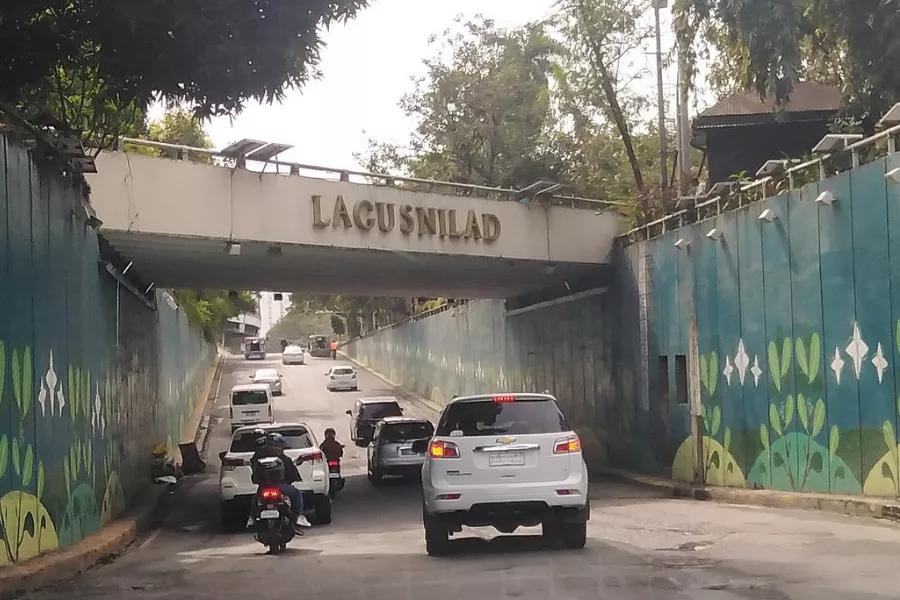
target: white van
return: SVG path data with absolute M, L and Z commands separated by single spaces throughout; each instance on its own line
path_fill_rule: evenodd
M 230 408 L 230 416 L 232 433 L 240 427 L 258 424 L 270 424 L 275 422 L 271 387 L 267 384 L 261 383 L 241 385 L 233 387 L 231 391 Z

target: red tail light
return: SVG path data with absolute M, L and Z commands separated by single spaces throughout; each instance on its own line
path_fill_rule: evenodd
M 328 461 L 328 463 L 327 463 L 329 467 L 335 467 L 339 466 L 339 461 Z
M 581 451 L 581 446 L 580 439 L 576 434 L 568 437 L 557 440 L 554 445 L 554 454 L 576 453 Z
M 458 446 L 452 442 L 438 441 L 430 441 L 428 451 L 430 456 L 434 458 L 459 458 L 459 453 Z
M 322 461 L 324 457 L 322 451 L 315 451 L 306 455 L 302 455 L 296 459 L 295 464 L 299 465 L 305 462 L 313 462 Z
M 516 398 L 512 395 L 498 395 L 493 397 L 493 401 L 496 403 L 502 403 L 515 402 Z
M 261 497 L 265 500 L 269 501 L 273 501 L 278 500 L 281 496 L 281 492 L 276 488 L 264 488 L 260 493 Z

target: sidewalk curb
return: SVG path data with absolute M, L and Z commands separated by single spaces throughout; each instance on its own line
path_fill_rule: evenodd
M 147 501 L 129 511 L 122 517 L 109 523 L 93 534 L 66 548 L 40 555 L 20 563 L 4 566 L 0 571 L 0 600 L 11 599 L 72 578 L 102 563 L 121 555 L 140 535 L 154 528 L 159 522 L 157 514 L 163 510 L 170 495 L 168 485 L 157 484 L 150 487 L 146 493 Z M 209 367 L 215 375 L 204 389 L 206 395 L 203 405 L 208 404 L 211 384 L 221 373 L 224 357 L 218 355 L 216 365 Z M 199 438 L 201 428 L 199 424 L 195 439 Z
M 436 417 L 440 415 L 444 408 L 436 403 L 417 394 L 408 390 L 400 384 L 391 380 L 387 377 L 355 359 L 339 351 L 338 355 L 344 359 L 354 364 L 359 368 L 368 372 L 403 394 L 405 398 L 418 404 L 423 408 L 432 413 Z
M 687 484 L 658 477 L 650 476 L 613 468 L 606 467 L 596 470 L 597 474 L 623 480 L 640 486 L 657 490 L 672 497 L 741 505 L 748 505 L 787 509 L 817 510 L 837 514 L 895 521 L 900 523 L 900 504 L 895 499 L 794 492 Z

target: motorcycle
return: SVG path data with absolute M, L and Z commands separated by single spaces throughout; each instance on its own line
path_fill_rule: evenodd
M 288 543 L 293 539 L 295 532 L 293 523 L 291 501 L 277 488 L 277 477 L 269 478 L 259 486 L 253 501 L 253 505 L 251 514 L 255 532 L 255 540 L 268 547 L 270 554 L 276 554 L 285 549 Z M 282 479 L 284 467 L 280 460 L 276 458 L 261 459 L 260 463 L 264 470 L 276 473 L 280 472 Z
M 334 499 L 338 493 L 342 490 L 345 484 L 345 481 L 341 474 L 341 469 L 340 460 L 329 460 L 327 463 L 329 475 L 329 497 Z

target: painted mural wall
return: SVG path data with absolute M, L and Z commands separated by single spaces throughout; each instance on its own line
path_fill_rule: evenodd
M 675 357 L 688 355 L 688 330 L 692 310 L 696 311 L 703 422 L 703 465 L 707 483 L 787 490 L 887 496 L 900 496 L 900 449 L 897 437 L 900 386 L 900 186 L 886 181 L 884 173 L 900 166 L 900 156 L 893 155 L 837 176 L 630 247 L 626 250 L 633 288 L 641 255 L 646 255 L 652 280 L 650 332 L 651 395 L 656 401 L 647 414 L 650 429 L 664 434 L 641 439 L 659 460 L 646 469 L 670 473 L 677 479 L 690 480 L 694 477 L 688 404 L 677 401 Z M 838 199 L 833 205 L 817 204 L 814 198 L 827 189 Z M 725 233 L 717 242 L 704 235 L 715 227 Z M 758 218 L 768 208 L 778 217 L 772 222 Z M 691 242 L 688 251 L 673 247 L 678 238 Z M 623 380 L 635 380 L 634 368 L 622 372 Z M 630 315 L 630 337 L 637 333 L 636 319 Z
M 567 417 L 583 436 L 586 452 L 603 452 L 603 441 L 615 433 L 608 430 L 601 424 L 614 421 L 611 417 L 617 406 L 613 399 L 613 358 L 608 341 L 612 334 L 608 295 L 604 294 L 506 317 L 502 301 L 478 301 L 351 342 L 344 349 L 349 355 L 407 389 L 441 404 L 455 395 L 512 391 L 552 392 L 556 395 Z
M 28 152 L 0 137 L 0 412 L 0 566 L 73 544 L 118 515 L 149 486 L 149 467 L 152 448 L 165 442 L 173 452 L 191 415 L 216 352 L 189 325 L 181 310 L 173 310 L 159 293 L 159 312 L 150 310 L 124 289 L 119 293 L 118 332 L 116 314 L 117 283 L 98 265 L 99 256 L 96 233 L 75 219 L 71 211 L 81 193 L 65 187 L 60 177 L 34 164 Z

